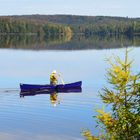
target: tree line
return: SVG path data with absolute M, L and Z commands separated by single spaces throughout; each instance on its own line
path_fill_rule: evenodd
M 138 18 L 130 18 L 116 17 L 92 16 L 82 16 L 62 15 L 26 15 L 24 16 L 10 16 L 0 17 L 0 33 L 9 33 L 16 34 L 27 33 L 40 35 L 44 35 L 48 37 L 51 36 L 61 36 L 66 35 L 71 36 L 73 32 L 73 34 L 81 34 L 86 36 L 97 35 L 113 35 L 117 36 L 121 34 L 122 35 L 132 36 L 135 35 L 140 35 L 140 19 Z
M 78 25 L 80 26 L 74 25 L 72 26 L 72 30 L 76 33 L 78 33 L 83 34 L 87 36 L 96 35 L 116 35 L 114 36 L 123 35 L 131 36 L 136 35 L 140 35 L 140 21 L 129 21 L 127 22 L 111 23 L 94 24 L 84 25 Z
M 71 31 L 70 27 L 66 26 L 62 25 L 64 26 L 57 24 L 49 23 L 43 24 L 45 23 L 40 23 L 33 21 L 26 20 L 22 19 L 19 20 L 19 19 L 16 20 L 9 17 L 3 17 L 1 18 L 0 19 L 0 34 L 12 34 L 16 35 L 23 34 L 32 34 L 36 35 L 49 37 L 52 36 L 70 36 L 72 31 Z

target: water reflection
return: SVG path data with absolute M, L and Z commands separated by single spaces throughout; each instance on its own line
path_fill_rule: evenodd
M 58 101 L 58 96 L 57 92 L 54 92 L 50 94 L 50 103 L 54 106 L 58 105 L 56 104 L 58 103 L 59 105 L 60 101 Z
M 21 90 L 20 95 L 20 97 L 23 98 L 26 96 L 33 96 L 41 94 L 49 94 L 50 96 L 50 104 L 54 105 L 52 106 L 56 106 L 56 105 L 61 103 L 61 99 L 58 98 L 58 94 L 61 93 L 65 94 L 68 93 L 81 93 L 82 92 L 82 88 L 80 87 L 76 88 L 66 89 L 64 89 L 58 92 L 57 90 L 40 90 L 32 91 L 22 92 Z
M 42 84 L 49 83 L 49 73 L 54 67 L 63 73 L 63 76 L 67 82 L 74 81 L 78 79 L 82 79 L 84 83 L 82 87 L 82 93 L 70 92 L 58 93 L 57 98 L 58 102 L 61 96 L 61 103 L 55 109 L 50 103 L 50 94 L 45 93 L 41 95 L 38 93 L 31 93 L 38 96 L 33 96 L 26 94 L 24 99 L 19 97 L 19 91 L 5 92 L 7 93 L 0 94 L 0 131 L 5 133 L 5 135 L 0 134 L 0 139 L 5 140 L 11 140 L 12 138 L 15 140 L 42 140 L 46 139 L 49 140 L 53 139 L 70 140 L 74 140 L 83 139 L 80 133 L 81 128 L 86 128 L 91 130 L 98 134 L 98 130 L 92 128 L 97 125 L 91 116 L 96 115 L 92 108 L 102 108 L 103 105 L 98 96 L 98 91 L 102 88 L 105 83 L 104 77 L 107 66 L 104 59 L 110 57 L 113 53 L 117 54 L 123 58 L 124 53 L 124 49 L 107 50 L 99 51 L 94 50 L 84 51 L 69 51 L 65 52 L 61 51 L 19 51 L 7 49 L 1 49 L 0 54 L 0 78 L 1 88 L 14 88 L 19 89 L 19 82 L 26 83 L 33 83 L 33 82 Z M 140 57 L 139 52 L 140 52 L 140 48 L 135 48 L 131 54 L 129 59 L 135 59 L 134 67 L 134 71 L 137 71 L 138 69 Z M 80 38 L 79 42 L 82 42 L 84 40 Z M 74 38 L 73 37 L 73 41 L 78 39 Z M 76 47 L 81 45 L 75 44 Z M 15 135 L 12 137 L 13 132 Z
M 75 50 L 94 49 L 103 49 L 116 48 L 132 46 L 140 46 L 140 36 L 125 36 L 121 35 L 117 36 L 112 35 L 108 36 L 88 36 L 90 37 L 82 36 L 77 36 L 69 37 L 65 36 L 61 37 L 58 38 L 54 37 L 49 38 L 41 37 L 34 35 L 23 36 L 11 35 L 12 36 L 6 35 L 0 35 L 0 48 L 4 48 L 23 49 L 44 50 Z

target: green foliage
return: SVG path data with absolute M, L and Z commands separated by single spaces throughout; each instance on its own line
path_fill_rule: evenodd
M 68 27 L 60 25 L 55 25 L 47 24 L 43 26 L 44 34 L 45 32 L 46 37 L 57 37 L 66 36 L 70 36 L 71 39 L 72 32 L 70 28 L 71 27 Z
M 115 139 L 129 139 L 138 138 L 139 136 L 140 113 L 140 74 L 132 74 L 131 70 L 131 66 L 132 60 L 130 63 L 128 60 L 128 51 L 126 50 L 125 60 L 123 61 L 122 61 L 118 58 L 115 59 L 116 63 L 114 65 L 113 63 L 109 61 L 111 65 L 111 67 L 108 71 L 108 82 L 112 85 L 112 89 L 104 88 L 104 92 L 100 95 L 104 103 L 113 105 L 112 106 L 113 115 L 111 116 L 113 120 L 114 121 L 113 128 L 111 126 L 111 129 L 106 131 L 111 136 L 113 135 Z M 109 126 L 103 123 L 104 124 L 106 129 Z
M 140 74 L 133 74 L 131 71 L 131 67 L 132 61 L 128 62 L 128 52 L 126 49 L 125 59 L 126 60 L 122 61 L 118 58 L 115 58 L 115 62 L 108 60 L 111 66 L 112 67 L 108 69 L 107 77 L 108 81 L 111 85 L 111 88 L 104 88 L 102 94 L 100 94 L 101 98 L 105 104 L 110 104 L 112 112 L 113 113 L 107 113 L 103 111 L 105 110 L 97 110 L 98 114 L 96 117 L 98 121 L 99 126 L 103 128 L 105 131 L 104 137 L 100 136 L 99 135 L 99 139 L 116 140 L 131 140 L 136 139 L 136 140 L 140 138 Z
M 14 34 L 19 35 L 28 34 L 32 34 L 40 36 L 44 36 L 44 35 L 48 37 L 57 37 L 62 36 L 66 35 L 64 36 L 69 36 L 71 37 L 72 32 L 70 28 L 71 27 L 65 26 L 60 25 L 62 26 L 58 25 L 60 24 L 47 23 L 43 24 L 44 23 L 39 23 L 34 21 L 30 21 L 25 19 L 15 19 L 8 17 L 2 17 L 4 18 L 0 18 L 0 34 Z
M 140 21 L 133 21 L 129 20 L 131 21 L 122 21 L 110 22 L 112 21 L 108 22 L 104 23 L 105 22 L 101 23 L 97 24 L 98 23 L 91 24 L 93 23 L 84 25 L 82 24 L 83 25 L 78 25 L 78 28 L 77 25 L 72 25 L 73 32 L 78 33 L 82 33 L 87 36 L 96 35 L 113 35 L 117 36 L 120 35 L 124 35 L 131 36 L 140 34 Z
M 83 16 L 63 15 L 26 15 L 24 16 L 14 16 L 0 17 L 0 33 L 2 33 L 6 30 L 6 33 L 12 32 L 13 33 L 27 33 L 31 32 L 32 33 L 36 33 L 41 34 L 45 32 L 42 29 L 43 25 L 45 25 L 45 30 L 47 30 L 47 36 L 50 36 L 51 34 L 55 35 L 59 33 L 59 35 L 72 32 L 76 34 L 82 34 L 86 36 L 97 35 L 101 35 L 99 36 L 106 35 L 116 35 L 114 36 L 122 35 L 131 36 L 136 35 L 140 35 L 140 19 L 138 18 L 125 18 L 121 17 L 93 16 Z

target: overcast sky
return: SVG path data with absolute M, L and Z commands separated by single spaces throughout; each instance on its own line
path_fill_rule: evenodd
M 132 17 L 140 17 L 140 0 L 0 0 L 0 15 L 13 15 L 32 14 L 63 14 L 82 15 L 87 15 L 94 16 L 98 15 L 111 16 L 122 16 L 127 17 L 125 16 Z

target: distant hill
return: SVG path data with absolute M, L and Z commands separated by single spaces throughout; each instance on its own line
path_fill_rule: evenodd
M 85 16 L 69 15 L 41 15 L 38 14 L 34 15 L 29 15 L 13 16 L 7 16 L 14 19 L 23 19 L 41 22 L 44 23 L 48 23 L 65 24 L 69 25 L 74 24 L 95 24 L 112 23 L 128 22 L 131 21 L 140 21 L 140 18 L 135 18 L 121 17 L 117 17 L 101 16 Z
M 121 35 L 119 34 L 124 35 L 130 36 L 135 35 L 140 35 L 140 18 L 117 17 L 99 16 L 86 16 L 66 15 L 40 15 L 36 14 L 38 15 L 27 15 L 15 16 L 0 16 L 0 22 L 4 19 L 8 20 L 1 23 L 0 24 L 0 32 L 2 31 L 8 33 L 6 32 L 10 32 L 11 26 L 12 25 L 9 24 L 17 22 L 16 23 L 14 28 L 14 24 L 12 24 L 13 30 L 12 28 L 12 32 L 18 31 L 16 32 L 20 33 L 20 31 L 25 32 L 23 33 L 31 32 L 40 34 L 42 33 L 48 36 L 58 35 L 63 34 L 68 34 L 68 37 L 71 33 L 78 34 L 82 34 L 86 36 L 97 35 Z M 28 27 L 23 25 L 26 25 L 24 24 L 26 21 L 26 24 L 29 24 L 30 28 L 26 28 Z M 16 29 L 19 23 L 20 28 Z M 40 30 L 35 30 L 40 27 Z M 7 22 L 9 23 L 7 25 L 6 21 Z M 31 28 L 34 27 L 34 29 Z

